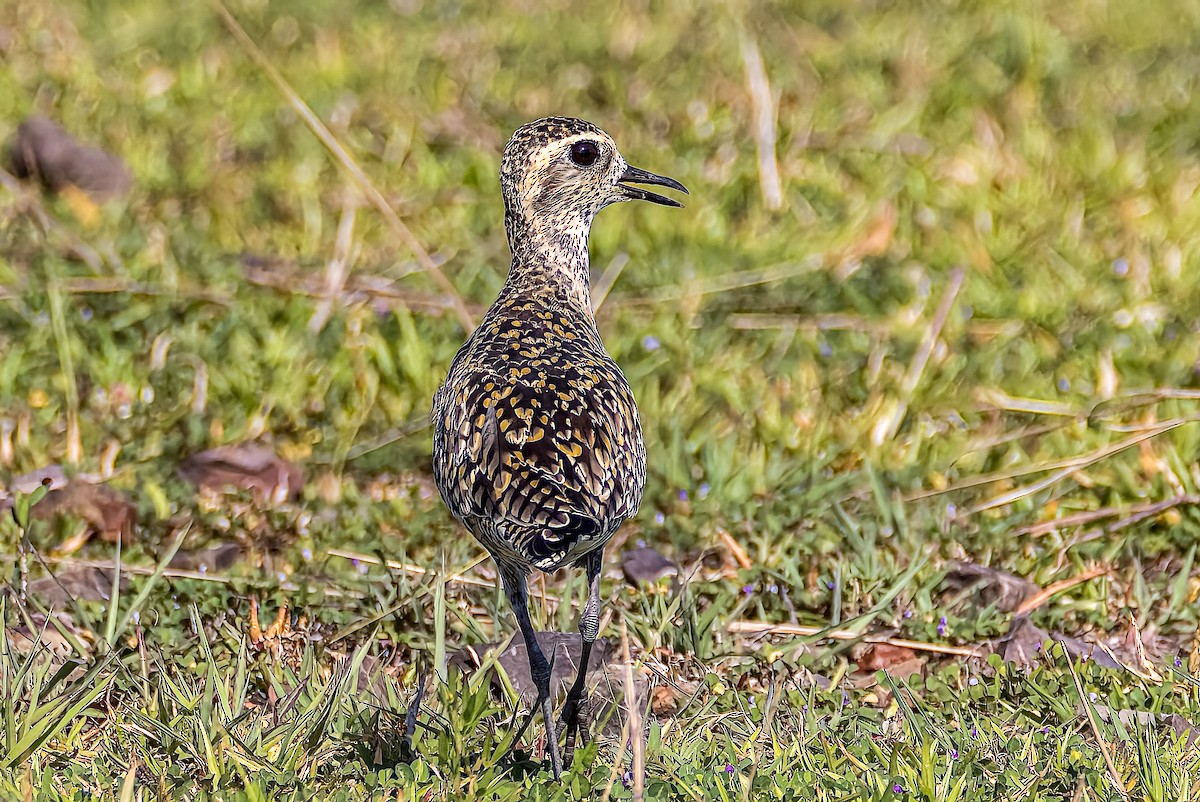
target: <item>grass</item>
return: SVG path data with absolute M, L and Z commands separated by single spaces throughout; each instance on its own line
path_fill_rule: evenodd
M 12 0 L 0 9 L 0 136 L 34 111 L 123 156 L 136 178 L 131 196 L 94 212 L 6 184 L 0 193 L 0 466 L 7 476 L 66 461 L 71 471 L 102 472 L 137 505 L 137 528 L 119 546 L 96 537 L 74 558 L 108 566 L 109 596 L 49 607 L 21 583 L 80 568 L 48 557 L 78 523 L 23 519 L 0 523 L 0 569 L 12 580 L 0 633 L 0 797 L 20 799 L 822 799 L 1200 799 L 1200 762 L 1186 722 L 1200 721 L 1197 644 L 1196 377 L 1200 310 L 1200 112 L 1193 101 L 1200 19 L 1188 4 L 1032 3 L 601 4 L 280 2 L 231 5 L 252 40 L 345 147 L 476 318 L 501 286 L 507 261 L 496 175 L 500 148 L 512 128 L 543 113 L 576 113 L 606 127 L 631 163 L 678 178 L 693 191 L 683 212 L 625 206 L 604 212 L 592 236 L 593 265 L 620 276 L 600 311 L 601 331 L 639 396 L 651 466 L 645 502 L 616 552 L 642 539 L 682 563 L 686 583 L 637 592 L 609 575 L 605 637 L 628 633 L 636 673 L 662 689 L 648 722 L 644 786 L 619 738 L 598 740 L 558 784 L 533 759 L 502 766 L 513 699 L 490 692 L 483 675 L 436 677 L 447 652 L 508 637 L 512 622 L 476 544 L 458 530 L 429 486 L 428 402 L 464 335 L 454 297 L 368 201 L 210 5 Z M 201 498 L 175 471 L 184 454 L 257 438 L 307 469 L 299 502 Z M 1120 664 L 1031 647 L 1029 665 L 1004 660 L 1014 617 L 988 587 L 956 589 L 954 560 L 986 565 L 1054 590 L 1028 618 L 1041 631 L 1107 644 Z M 225 571 L 169 569 L 170 555 L 235 542 L 245 554 Z M 574 604 L 539 601 L 540 625 L 572 630 Z M 251 630 L 252 599 L 268 623 L 286 602 L 289 628 Z M 577 601 L 581 579 L 549 580 L 546 595 Z M 420 681 L 430 684 L 411 737 L 404 721 Z M 332 549 L 408 563 L 426 573 L 334 556 Z M 790 625 L 781 635 L 750 636 L 747 621 Z

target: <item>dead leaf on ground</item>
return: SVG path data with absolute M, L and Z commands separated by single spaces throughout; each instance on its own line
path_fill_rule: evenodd
M 226 542 L 195 551 L 189 551 L 179 550 L 171 560 L 170 568 L 203 572 L 223 572 L 235 565 L 244 552 L 240 544 L 232 542 Z
M 29 583 L 27 593 L 49 607 L 61 609 L 73 601 L 106 601 L 110 599 L 113 587 L 113 574 L 111 570 L 94 567 L 84 567 L 63 572 L 51 577 L 44 577 Z M 119 588 L 123 591 L 128 587 L 128 576 L 121 576 Z
M 894 677 L 903 678 L 922 671 L 926 661 L 912 649 L 887 643 L 866 643 L 858 645 L 853 651 L 854 659 L 862 671 L 874 672 L 882 670 Z
M 1005 661 L 1027 668 L 1033 665 L 1039 655 L 1044 653 L 1054 643 L 1060 644 L 1070 656 L 1093 661 L 1101 667 L 1114 670 L 1128 670 L 1127 666 L 1122 663 L 1103 645 L 1068 636 L 1060 632 L 1049 633 L 1033 624 L 1028 614 L 1014 616 L 1008 633 L 999 643 L 999 650 Z
M 1052 638 L 1062 646 L 1070 656 L 1086 660 L 1092 660 L 1102 668 L 1113 670 L 1124 670 L 1125 666 L 1108 650 L 1095 642 L 1068 636 L 1060 632 L 1054 632 Z
M 678 575 L 678 566 L 655 549 L 648 547 L 640 547 L 625 551 L 621 554 L 620 561 L 621 568 L 627 582 L 634 587 L 644 584 L 653 584 L 664 577 Z
M 1032 666 L 1043 652 L 1046 645 L 1052 643 L 1052 639 L 1046 631 L 1033 624 L 1028 615 L 1014 616 L 1008 633 L 1002 641 L 1002 655 L 1004 660 L 1026 668 Z
M 948 564 L 944 582 L 953 590 L 971 590 L 978 593 L 983 606 L 994 604 L 1001 612 L 1012 612 L 1026 599 L 1040 591 L 1036 584 L 1012 573 L 972 563 L 956 561 Z
M 298 498 L 303 491 L 304 475 L 299 467 L 279 457 L 271 450 L 259 445 L 247 443 L 219 447 L 198 453 L 186 459 L 178 468 L 179 474 L 202 489 L 220 493 L 232 490 L 248 490 L 257 496 L 277 503 Z
M 120 538 L 128 539 L 132 535 L 136 517 L 136 506 L 122 493 L 104 484 L 93 484 L 74 478 L 60 489 L 51 490 L 31 511 L 32 518 L 43 520 L 54 520 L 62 517 L 79 519 L 85 523 L 84 528 L 56 547 L 55 551 L 62 553 L 71 553 L 77 550 L 93 535 L 98 534 L 107 542 L 115 542 Z
M 604 737 L 619 737 L 624 719 L 624 668 L 617 658 L 617 645 L 605 638 L 599 638 L 595 643 L 589 661 L 586 683 L 590 696 L 587 713 L 587 723 L 605 722 L 603 732 Z M 539 645 L 552 664 L 551 691 L 556 700 L 562 700 L 573 681 L 581 655 L 580 634 L 546 631 L 537 633 Z M 520 636 L 511 639 L 506 649 L 497 656 L 497 661 L 503 668 L 515 690 L 519 693 L 526 704 L 532 704 L 536 697 L 536 690 L 529 671 L 525 644 Z M 448 661 L 450 666 L 468 674 L 477 670 L 485 654 L 500 644 L 486 644 L 458 650 Z M 647 679 L 635 673 L 636 704 L 644 709 L 649 689 Z M 500 678 L 494 672 L 491 680 L 493 688 L 501 690 Z
M 132 176 L 121 159 L 97 147 L 81 144 L 56 123 L 44 117 L 30 117 L 21 123 L 8 153 L 8 167 L 15 176 L 25 179 L 37 179 L 49 190 L 60 193 L 75 188 L 84 192 L 96 201 L 104 201 L 126 194 L 132 185 Z
M 1200 731 L 1191 721 L 1179 714 L 1165 714 L 1124 709 L 1115 710 L 1107 706 L 1095 705 L 1094 708 L 1100 719 L 1106 722 L 1120 721 L 1128 728 L 1138 727 L 1156 729 L 1164 725 L 1177 736 L 1184 738 L 1186 748 L 1190 750 L 1200 739 Z M 1081 714 L 1085 712 L 1081 709 Z
M 71 616 L 64 612 L 53 613 L 53 617 L 58 626 L 43 614 L 32 611 L 29 616 L 30 626 L 22 619 L 21 623 L 6 628 L 5 633 L 9 644 L 17 654 L 27 655 L 36 650 L 55 663 L 63 663 L 75 656 L 85 659 L 90 655 L 76 655 L 75 649 L 58 628 L 61 627 L 72 635 L 88 653 L 95 640 L 95 635 L 89 630 L 76 626 Z

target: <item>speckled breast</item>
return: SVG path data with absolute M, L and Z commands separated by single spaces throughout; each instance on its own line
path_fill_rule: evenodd
M 495 306 L 455 358 L 446 381 L 434 398 L 434 475 L 441 494 L 454 516 L 464 523 L 499 562 L 551 570 L 604 545 L 621 523 L 637 511 L 645 481 L 645 446 L 632 391 L 617 365 L 605 352 L 590 315 L 531 301 Z

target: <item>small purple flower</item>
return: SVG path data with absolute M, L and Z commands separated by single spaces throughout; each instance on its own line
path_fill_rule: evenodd
M 743 586 L 742 591 L 744 594 L 748 595 L 752 593 L 755 587 L 751 584 L 746 584 L 748 585 Z
M 93 317 L 93 310 L 87 306 L 83 306 L 79 311 L 80 316 L 82 320 L 86 323 L 91 321 Z
M 652 335 L 646 335 L 642 341 L 643 348 L 648 351 L 653 351 L 657 350 L 661 347 L 661 343 L 658 338 L 657 338 Z
M 724 768 L 725 773 L 730 774 L 735 774 L 735 769 L 733 765 L 727 762 Z
M 655 522 L 658 524 L 663 524 L 665 520 L 665 517 L 663 513 L 660 512 L 655 514 Z
M 641 549 L 646 547 L 646 540 L 639 538 L 636 542 L 637 548 Z
M 953 761 L 959 759 L 959 753 L 957 749 L 952 749 L 950 755 Z
M 1112 266 L 1114 273 L 1117 277 L 1124 277 L 1128 274 L 1130 265 L 1128 259 L 1123 257 L 1119 257 L 1112 262 Z
M 1064 393 L 1069 391 L 1071 385 L 1069 379 L 1065 377 L 1060 377 L 1057 382 L 1057 387 L 1059 391 Z
M 900 783 L 894 784 L 892 789 L 895 794 L 902 794 L 906 792 L 904 788 Z
M 947 620 L 944 615 L 940 617 L 939 623 L 937 627 L 937 633 L 939 637 L 943 637 L 946 635 L 947 627 Z
M 850 698 L 848 692 L 844 690 L 842 695 L 842 699 L 841 706 L 844 707 L 848 705 L 850 701 Z
M 632 784 L 633 776 L 632 771 L 626 770 L 622 776 L 622 783 L 625 788 L 629 788 Z
M 974 739 L 979 737 L 979 734 L 976 726 L 973 725 L 971 731 L 971 737 Z
M 313 554 L 310 548 L 306 547 L 302 549 L 301 555 L 305 561 L 311 561 L 313 557 Z
M 681 489 L 678 494 L 678 497 L 681 502 L 687 502 L 689 498 L 688 493 L 685 489 Z
M 973 677 L 969 678 L 968 683 L 970 686 L 974 686 L 978 685 L 979 681 L 977 677 Z
M 777 594 L 779 591 L 779 587 L 775 584 L 770 584 L 767 589 L 769 593 L 773 594 Z
M 833 349 L 829 342 L 823 339 L 818 344 L 818 354 L 823 358 L 829 358 L 833 353 Z
M 913 611 L 910 609 L 906 609 L 903 614 L 904 619 L 911 619 L 913 615 Z
M 1043 726 L 1041 729 L 1041 733 L 1045 735 L 1045 734 L 1049 734 L 1050 730 L 1048 726 Z
M 827 587 L 829 590 L 833 590 L 836 586 L 835 582 L 831 581 L 827 581 L 826 583 Z
M 1180 657 L 1178 656 L 1177 655 L 1174 659 L 1174 665 L 1177 669 L 1178 668 L 1182 666 L 1182 662 Z
M 697 490 L 697 496 L 700 500 L 706 498 L 709 494 L 711 489 L 710 485 L 706 482 L 700 484 Z

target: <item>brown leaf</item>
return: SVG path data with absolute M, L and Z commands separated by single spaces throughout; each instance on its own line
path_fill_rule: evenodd
M 86 567 L 63 572 L 51 577 L 45 577 L 29 583 L 27 590 L 29 595 L 38 599 L 48 606 L 61 609 L 72 601 L 109 601 L 113 586 L 113 576 L 111 571 L 96 567 Z M 123 591 L 128 585 L 128 579 L 123 575 L 120 579 L 120 587 Z
M 201 488 L 216 492 L 231 490 L 248 490 L 264 499 L 280 502 L 298 498 L 303 491 L 304 475 L 299 467 L 275 455 L 271 450 L 258 445 L 248 443 L 219 447 L 198 453 L 186 459 L 178 469 L 179 474 Z
M 232 567 L 242 555 L 242 545 L 232 542 L 227 542 L 196 551 L 189 551 L 179 550 L 170 561 L 170 567 L 182 570 L 223 572 Z
M 663 684 L 656 687 L 651 696 L 651 710 L 654 715 L 660 717 L 672 715 L 678 711 L 679 705 L 679 695 L 672 686 Z
M 107 542 L 115 542 L 120 537 L 128 538 L 132 533 L 136 518 L 136 506 L 122 493 L 106 485 L 87 483 L 76 478 L 68 481 L 64 487 L 50 491 L 31 511 L 32 517 L 43 520 L 51 520 L 61 517 L 71 517 L 81 519 L 87 523 L 86 535 L 99 534 Z
M 1043 651 L 1052 641 L 1049 634 L 1032 623 L 1027 615 L 1014 616 L 1008 633 L 1003 640 L 1003 649 L 1002 653 L 1004 660 L 1022 667 L 1031 667 Z
M 883 670 L 895 677 L 906 677 L 923 669 L 925 660 L 910 648 L 885 643 L 863 644 L 865 648 L 861 649 L 861 654 L 855 657 L 860 669 L 871 672 Z
M 955 561 L 948 564 L 945 582 L 952 589 L 969 589 L 979 595 L 979 606 L 995 605 L 997 609 L 1003 612 L 1010 612 L 1017 609 L 1024 600 L 1038 593 L 1040 589 L 1035 583 L 1011 573 L 972 563 Z
M 1095 705 L 1094 709 L 1101 720 L 1108 722 L 1119 720 L 1128 728 L 1133 729 L 1134 727 L 1153 728 L 1164 725 L 1172 731 L 1175 735 L 1184 739 L 1186 747 L 1190 750 L 1200 739 L 1200 730 L 1189 720 L 1178 714 L 1165 714 L 1125 709 L 1115 710 L 1107 706 Z
M 8 167 L 18 178 L 37 179 L 48 189 L 55 192 L 63 192 L 73 187 L 85 192 L 98 202 L 111 199 L 127 193 L 132 184 L 132 176 L 121 159 L 96 147 L 82 145 L 54 122 L 44 117 L 31 117 L 22 122 L 8 153 Z
M 29 617 L 32 624 L 32 628 L 23 623 L 7 628 L 5 634 L 11 647 L 19 654 L 26 655 L 35 649 L 54 663 L 63 663 L 74 655 L 74 648 L 53 623 L 43 614 L 33 611 Z M 79 641 L 88 652 L 95 639 L 94 633 L 76 626 L 71 616 L 63 612 L 53 613 L 53 618 Z
M 642 547 L 625 551 L 621 554 L 620 561 L 622 571 L 628 583 L 635 587 L 644 584 L 653 584 L 663 577 L 678 575 L 678 566 L 655 549 L 648 547 Z

